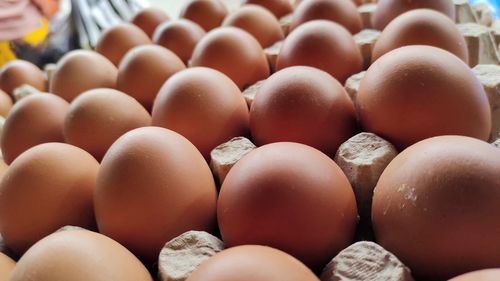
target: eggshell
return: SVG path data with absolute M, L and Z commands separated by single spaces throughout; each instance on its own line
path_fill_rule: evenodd
M 181 134 L 194 144 L 205 158 L 209 161 L 211 150 L 234 137 L 249 135 L 249 113 L 246 103 L 240 90 L 227 76 L 220 72 L 209 68 L 195 67 L 180 72 L 170 78 L 163 86 L 160 91 L 153 107 L 152 120 L 153 125 L 167 128 Z
M 357 45 L 352 36 L 345 28 L 340 25 L 330 21 L 322 20 L 315 20 L 303 24 L 290 33 L 284 42 L 277 59 L 277 69 L 280 70 L 295 65 L 306 65 L 318 68 L 327 72 L 342 83 L 350 76 L 363 70 L 363 59 Z
M 20 154 L 29 148 L 41 143 L 52 142 L 63 142 L 64 140 L 62 131 L 65 117 L 70 105 L 60 97 L 50 94 L 35 94 L 27 97 L 16 103 L 7 117 L 3 126 L 2 133 L 0 139 L 0 145 L 4 161 L 9 164 Z
M 258 41 L 248 33 L 238 28 L 230 27 L 221 27 L 210 32 L 200 40 L 193 53 L 190 66 L 203 66 L 212 68 L 221 71 L 234 81 L 241 90 L 255 83 L 268 77 L 270 73 L 269 66 L 263 50 Z
M 496 281 L 500 279 L 500 271 L 499 267 L 494 269 L 485 269 L 467 273 L 453 278 L 448 281 Z
M 500 262 L 500 223 L 498 219 L 500 212 L 500 175 L 497 170 L 500 165 L 500 150 L 485 142 L 465 136 L 441 136 L 424 140 L 409 147 L 398 155 L 383 172 L 374 191 L 372 210 L 372 220 L 377 242 L 402 260 L 420 280 L 443 280 L 459 274 L 478 269 L 498 266 Z
M 42 71 L 35 65 L 27 61 L 21 60 L 14 60 L 0 67 L 0 89 L 8 94 L 13 97 L 13 91 L 24 84 L 28 84 L 36 88 L 41 91 L 46 91 L 46 84 L 45 77 Z
M 57 64 L 50 87 L 50 92 L 60 96 L 70 102 L 78 95 L 88 90 L 96 88 L 116 88 L 117 69 L 108 59 L 96 52 L 83 50 L 78 50 L 67 53 Z
M 354 194 L 347 178 L 333 160 L 314 148 L 298 143 L 281 142 L 262 146 L 250 152 L 234 165 L 224 180 L 220 192 L 217 209 L 218 221 L 223 240 L 228 247 L 246 244 L 254 244 L 267 245 L 284 251 L 299 259 L 314 270 L 321 269 L 341 250 L 350 244 L 353 238 L 357 220 L 356 204 Z
M 105 30 L 101 35 L 94 50 L 107 58 L 116 66 L 118 66 L 121 60 L 129 50 L 135 47 L 146 44 L 150 44 L 151 40 L 145 32 L 135 25 L 128 23 L 120 23 L 122 24 L 115 25 Z
M 152 281 L 153 279 L 147 270 L 136 257 L 120 244 L 101 234 L 85 230 L 68 230 L 54 233 L 35 244 L 20 260 L 13 272 L 10 281 L 23 281 L 27 280 L 48 281 L 64 281 L 68 280 L 79 281 L 107 281 L 111 280 L 132 281 Z
M 71 104 L 68 112 L 65 118 L 63 132 L 64 138 L 67 143 L 77 146 L 85 150 L 94 156 L 97 160 L 101 160 L 105 153 L 114 141 L 127 132 L 133 129 L 151 125 L 151 117 L 141 104 L 131 97 L 119 91 L 111 89 L 102 88 L 92 90 L 85 92 L 76 98 Z
M 228 13 L 228 11 L 224 4 L 219 0 L 190 0 L 184 7 L 181 11 L 179 17 L 187 19 L 192 21 L 200 25 L 207 32 L 215 28 L 220 26 L 222 22 Z
M 400 150 L 420 140 L 434 136 L 452 134 L 470 136 L 484 140 L 488 139 L 491 128 L 491 115 L 487 97 L 481 84 L 466 64 L 454 55 L 444 50 L 435 47 L 419 45 L 401 47 L 392 51 L 379 58 L 369 69 L 361 82 L 357 98 L 357 110 L 361 124 L 365 131 L 372 132 L 388 140 Z
M 173 52 L 187 65 L 190 58 L 196 45 L 199 41 L 206 33 L 199 25 L 189 20 L 183 19 L 179 19 L 166 22 L 158 26 L 153 36 L 153 42 L 168 49 Z
M 466 41 L 454 23 L 450 18 L 439 12 L 429 9 L 416 9 L 404 13 L 397 17 L 387 25 L 376 42 L 373 49 L 372 56 L 372 61 L 374 61 L 384 54 L 392 50 L 403 46 L 412 45 L 428 45 L 444 49 L 454 54 L 466 63 L 468 63 L 468 53 Z
M 9 257 L 3 253 L 0 253 L 0 280 L 7 281 L 5 280 L 9 280 L 9 278 L 15 266 L 16 266 L 16 262 Z
M 189 230 L 198 230 L 211 231 L 216 223 L 216 200 L 217 194 L 213 178 L 207 163 L 197 149 L 186 139 L 173 131 L 157 127 L 146 127 L 132 130 L 120 137 L 111 147 L 102 160 L 94 196 L 95 212 L 99 230 L 103 234 L 109 236 L 125 246 L 149 265 L 157 261 L 160 251 L 166 242 Z
M 426 8 L 435 10 L 440 12 L 455 20 L 455 8 L 454 4 L 452 0 L 413 0 L 409 1 L 393 0 L 377 0 L 377 7 L 372 17 L 372 25 L 374 29 L 382 30 L 395 18 L 399 15 L 405 12 L 413 9 Z
M 65 225 L 73 225 L 88 228 L 95 227 L 92 198 L 99 164 L 92 156 L 83 150 L 72 145 L 60 143 L 45 143 L 31 148 L 19 156 L 9 167 L 0 182 L 0 231 L 8 247 L 18 254 L 22 254 L 32 245 L 45 236 Z
M 141 10 L 134 15 L 130 22 L 138 27 L 143 31 L 151 38 L 152 38 L 155 30 L 159 25 L 169 20 L 169 16 L 162 10 L 157 8 L 149 7 L 151 8 L 146 8 Z
M 117 89 L 133 97 L 143 105 L 147 110 L 151 110 L 155 98 L 164 82 L 175 73 L 186 68 L 184 64 L 173 52 L 160 46 L 152 45 L 146 45 L 134 48 L 127 53 L 119 67 L 117 81 Z
M 7 115 L 10 111 L 13 105 L 12 97 L 5 92 L 1 90 L 0 91 L 0 116 L 6 117 Z
M 290 1 L 288 0 L 247 0 L 243 3 L 246 4 L 252 4 L 259 5 L 265 8 L 275 15 L 275 17 L 279 19 L 280 18 L 287 15 L 292 13 L 293 11 L 293 7 Z
M 301 2 L 299 6 L 294 11 L 290 30 L 294 29 L 300 25 L 308 21 L 321 19 L 335 22 L 343 26 L 353 34 L 358 33 L 362 28 L 362 20 L 355 4 L 350 0 L 306 0 Z

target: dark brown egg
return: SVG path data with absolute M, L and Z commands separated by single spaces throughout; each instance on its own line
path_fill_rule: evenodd
M 21 60 L 15 60 L 6 64 L 0 68 L 0 89 L 4 91 L 12 97 L 14 89 L 25 84 L 27 84 L 41 91 L 46 91 L 46 80 L 44 75 L 42 71 L 35 65 L 27 61 Z
M 103 55 L 111 61 L 115 66 L 119 65 L 121 60 L 129 50 L 135 47 L 146 44 L 150 44 L 151 40 L 145 32 L 135 25 L 127 23 L 122 23 L 106 29 L 101 35 L 94 50 Z
M 217 216 L 222 237 L 227 246 L 250 244 L 266 245 L 280 249 L 297 258 L 314 270 L 321 269 L 341 250 L 348 246 L 352 241 L 357 221 L 357 210 L 354 194 L 347 178 L 334 161 L 318 150 L 302 144 L 287 142 L 282 142 L 262 146 L 249 153 L 233 166 L 222 184 L 217 207 Z
M 284 42 L 277 59 L 277 69 L 279 70 L 290 66 L 299 65 L 305 65 L 318 68 L 327 72 L 342 83 L 349 77 L 354 74 L 363 70 L 363 60 L 357 45 L 352 36 L 345 28 L 340 25 L 330 21 L 322 20 L 315 20 L 303 24 L 288 35 Z
M 459 276 L 457 276 L 449 280 L 450 281 L 495 281 L 500 280 L 500 269 L 498 268 L 492 268 L 490 269 L 485 269 L 467 273 Z
M 207 32 L 221 25 L 224 19 L 228 13 L 228 11 L 224 4 L 219 0 L 192 0 L 183 8 L 180 14 L 180 18 L 185 18 L 190 20 L 200 25 Z
M 1 90 L 0 91 L 0 116 L 6 117 L 10 111 L 13 105 L 13 101 L 10 95 L 5 92 Z
M 497 218 L 500 214 L 500 150 L 488 143 L 473 138 L 461 136 L 441 136 L 424 140 L 409 147 L 398 155 L 383 172 L 374 190 L 372 210 L 372 218 L 376 239 L 384 248 L 393 253 L 421 280 L 441 280 L 474 270 L 491 267 L 497 267 L 500 263 L 500 222 Z
M 293 11 L 293 7 L 290 1 L 288 0 L 246 0 L 244 4 L 253 4 L 262 6 L 267 9 L 272 13 L 279 19 L 284 16 L 292 13 Z
M 142 29 L 151 39 L 155 30 L 159 25 L 169 20 L 170 19 L 168 15 L 160 9 L 156 8 L 145 8 L 137 13 L 131 20 L 131 23 Z
M 466 42 L 463 36 L 451 19 L 442 13 L 429 9 L 416 9 L 404 13 L 392 20 L 385 28 L 374 46 L 372 54 L 372 61 L 374 61 L 384 54 L 392 50 L 403 46 L 412 45 L 428 45 L 444 49 L 454 54 L 468 64 L 468 51 Z
M 248 33 L 238 28 L 230 27 L 221 27 L 210 32 L 200 40 L 193 53 L 190 66 L 203 66 L 212 68 L 221 71 L 234 81 L 241 90 L 259 81 L 265 79 L 269 76 L 270 72 L 268 61 L 258 41 Z
M 59 96 L 70 102 L 80 94 L 88 90 L 96 88 L 115 88 L 118 70 L 106 57 L 92 51 L 79 50 L 72 51 L 65 55 L 57 64 L 50 86 L 50 92 Z
M 153 38 L 153 42 L 168 49 L 174 53 L 187 65 L 190 58 L 196 45 L 206 33 L 198 24 L 186 19 L 179 19 L 166 22 L 160 25 L 155 31 Z
M 466 64 L 456 56 L 444 50 L 435 47 L 420 45 L 413 45 L 400 48 L 385 54 L 372 64 L 361 82 L 357 98 L 357 110 L 362 127 L 367 131 L 375 133 L 387 139 L 398 148 L 402 149 L 416 142 L 433 136 L 444 135 L 465 135 L 485 140 L 489 138 L 491 127 L 491 116 L 489 102 L 481 84 Z
M 362 20 L 355 4 L 350 0 L 304 0 L 296 9 L 293 14 L 292 22 L 289 29 L 293 30 L 300 25 L 308 21 L 321 19 L 335 22 L 343 26 L 353 34 L 358 33 L 362 28 Z

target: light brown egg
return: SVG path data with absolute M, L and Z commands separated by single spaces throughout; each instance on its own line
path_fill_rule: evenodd
M 224 4 L 219 0 L 190 0 L 184 7 L 181 12 L 179 17 L 187 19 L 192 21 L 196 23 L 202 27 L 207 32 L 217 27 L 219 27 L 228 13 L 228 11 Z
M 156 8 L 150 7 L 152 8 L 146 8 L 142 10 L 135 14 L 135 16 L 131 19 L 131 23 L 142 29 L 151 39 L 155 30 L 159 25 L 169 20 L 170 18 L 163 10 Z
M 65 281 L 69 280 L 76 281 L 108 281 L 112 280 L 129 281 L 152 281 L 153 279 L 143 264 L 127 249 L 115 241 L 101 234 L 85 230 L 67 230 L 54 233 L 35 244 L 19 261 L 12 274 L 10 281 L 24 281 L 28 280 L 47 281 Z
M 115 66 L 119 65 L 121 60 L 130 49 L 141 45 L 150 44 L 151 40 L 145 32 L 135 25 L 127 23 L 122 23 L 106 29 L 101 35 L 96 45 L 95 50 L 110 60 Z
M 161 87 L 172 75 L 186 67 L 179 57 L 169 50 L 157 45 L 146 45 L 134 48 L 127 53 L 119 67 L 117 82 L 117 89 L 133 97 L 138 101 L 149 111 L 151 109 L 156 96 Z
M 187 281 L 253 281 L 257 280 L 262 281 L 320 281 L 309 268 L 293 257 L 279 250 L 269 247 L 254 245 L 245 245 L 224 250 L 205 261 L 188 277 Z
M 203 66 L 212 68 L 220 71 L 224 73 L 236 83 L 241 90 L 259 81 L 265 79 L 269 76 L 270 72 L 268 61 L 258 41 L 248 33 L 238 28 L 230 27 L 222 27 L 210 32 L 200 40 L 193 53 L 190 66 Z
M 43 94 L 35 94 L 24 98 L 15 104 L 5 121 L 0 139 L 0 145 L 4 161 L 9 164 L 20 154 L 29 148 L 41 143 L 52 142 L 64 142 L 62 131 L 65 117 L 70 105 L 60 97 L 50 94 Z
M 151 125 L 151 118 L 149 114 L 140 103 L 133 98 L 119 91 L 111 89 L 102 88 L 92 90 L 85 92 L 76 98 L 71 104 L 68 112 L 66 116 L 63 130 L 64 138 L 67 143 L 77 146 L 85 150 L 94 156 L 97 160 L 101 160 L 104 155 L 113 142 L 125 133 L 133 129 Z
M 288 0 L 247 0 L 243 3 L 246 4 L 252 4 L 259 5 L 265 8 L 275 15 L 275 17 L 279 19 L 282 17 L 292 13 L 293 11 L 293 7 L 290 1 Z
M 492 268 L 490 269 L 485 269 L 467 273 L 459 276 L 457 276 L 449 280 L 450 281 L 495 281 L 500 280 L 500 269 L 498 268 Z
M 218 223 L 224 242 L 230 247 L 238 245 L 251 244 L 267 245 L 284 251 L 300 260 L 314 270 L 322 269 L 338 252 L 346 247 L 352 242 L 357 222 L 357 210 L 354 194 L 347 178 L 334 161 L 318 150 L 302 144 L 287 142 L 282 142 L 262 146 L 245 155 L 229 172 L 222 185 L 219 196 L 217 208 Z
M 50 92 L 59 96 L 70 102 L 80 94 L 88 90 L 96 88 L 116 88 L 117 68 L 107 59 L 98 53 L 92 51 L 78 50 L 72 51 L 65 55 L 57 64 L 50 87 Z
M 441 280 L 474 270 L 491 267 L 497 267 L 500 263 L 500 222 L 498 218 L 500 211 L 500 150 L 488 143 L 473 138 L 461 136 L 441 136 L 424 140 L 409 147 L 398 155 L 387 167 L 382 174 L 374 190 L 372 210 L 372 220 L 377 242 L 389 251 L 395 254 L 421 280 Z
M 243 29 L 252 35 L 260 44 L 264 48 L 269 47 L 278 41 L 283 40 L 284 38 L 284 33 L 277 18 L 270 12 L 261 6 L 255 5 L 245 5 L 226 17 L 223 23 L 223 26 L 231 26 Z
M 168 49 L 174 53 L 187 65 L 190 58 L 196 45 L 206 33 L 198 24 L 186 19 L 179 19 L 166 22 L 160 25 L 155 31 L 153 38 L 153 42 Z
M 318 68 L 327 72 L 342 83 L 349 77 L 354 74 L 363 70 L 363 60 L 357 45 L 352 36 L 345 28 L 340 25 L 330 21 L 322 20 L 315 20 L 303 24 L 289 34 L 285 40 L 277 58 L 277 70 L 296 65 L 305 65 Z
M 18 254 L 22 254 L 32 245 L 47 235 L 66 225 L 80 226 L 86 228 L 95 228 L 95 224 L 93 208 L 93 195 L 99 164 L 90 154 L 79 148 L 65 143 L 46 143 L 35 146 L 26 151 L 13 161 L 0 182 L 0 231 L 8 247 Z
M 485 140 L 489 138 L 491 127 L 491 116 L 489 102 L 481 84 L 466 64 L 456 56 L 444 50 L 435 47 L 420 45 L 413 45 L 396 49 L 379 58 L 368 70 L 360 85 L 357 97 L 357 108 L 359 119 L 364 130 L 375 133 L 388 140 L 399 149 L 403 149 L 408 146 L 423 139 L 440 135 L 465 135 Z
M 120 137 L 111 147 L 102 160 L 94 196 L 95 212 L 99 231 L 122 244 L 149 265 L 157 261 L 159 253 L 164 244 L 175 237 L 189 230 L 213 231 L 216 221 L 216 203 L 217 193 L 213 177 L 209 167 L 202 155 L 186 138 L 170 130 L 157 127 L 146 127 L 132 130 Z
M 379 38 L 375 43 L 372 54 L 372 61 L 374 61 L 384 54 L 394 49 L 409 45 L 428 45 L 444 49 L 454 54 L 468 64 L 468 51 L 466 42 L 463 36 L 451 19 L 442 13 L 429 9 L 416 9 L 404 13 L 397 17 L 386 26 Z
M 290 30 L 293 30 L 300 25 L 311 20 L 319 20 L 321 19 L 335 22 L 345 27 L 350 33 L 355 34 L 359 32 L 362 28 L 362 20 L 355 4 L 350 0 L 305 0 L 297 7 L 293 14 L 292 22 L 290 26 Z
M 455 7 L 452 0 L 413 0 L 409 1 L 393 0 L 378 0 L 376 9 L 372 17 L 372 25 L 375 29 L 382 30 L 395 18 L 399 15 L 405 12 L 413 9 L 426 8 L 436 10 L 448 16 L 453 20 L 455 20 Z
M 1 90 L 0 91 L 0 116 L 6 117 L 10 111 L 13 105 L 13 101 L 10 95 L 9 95 L 5 92 Z
M 41 91 L 46 91 L 46 82 L 45 77 L 42 71 L 35 65 L 27 61 L 21 60 L 13 60 L 0 68 L 0 89 L 9 94 L 12 98 L 14 89 L 25 84 L 31 85 L 33 87 Z
M 10 279 L 9 278 L 13 270 L 16 265 L 16 262 L 9 257 L 3 253 L 0 253 L 0 280 L 6 281 Z

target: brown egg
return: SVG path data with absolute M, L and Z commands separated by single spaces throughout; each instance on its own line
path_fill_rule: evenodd
M 183 19 L 179 19 L 166 22 L 160 25 L 155 31 L 153 38 L 153 42 L 170 50 L 173 52 L 187 65 L 190 58 L 196 45 L 206 33 L 199 25 L 189 20 Z
M 33 94 L 24 98 L 15 104 L 5 121 L 0 139 L 0 145 L 4 161 L 9 164 L 20 154 L 29 148 L 41 143 L 52 142 L 64 142 L 62 131 L 65 117 L 70 105 L 66 101 L 59 97 L 51 94 Z
M 444 50 L 435 47 L 419 45 L 413 45 L 400 48 L 392 51 L 379 58 L 368 70 L 360 85 L 357 98 L 357 110 L 362 127 L 367 131 L 375 133 L 388 140 L 398 148 L 402 149 L 422 139 L 440 135 L 465 135 L 485 140 L 489 138 L 491 127 L 491 116 L 489 102 L 481 84 L 465 63 L 454 55 Z
M 147 34 L 135 25 L 127 23 L 122 23 L 106 29 L 101 35 L 94 50 L 103 55 L 111 61 L 115 66 L 119 65 L 121 60 L 130 49 L 141 45 L 150 44 L 151 41 Z
M 222 22 L 228 13 L 228 11 L 224 4 L 219 0 L 191 0 L 185 5 L 180 14 L 180 18 L 184 18 L 192 21 L 200 25 L 207 32 L 215 28 L 220 26 Z
M 146 8 L 135 14 L 135 16 L 131 19 L 131 23 L 142 29 L 151 39 L 155 30 L 159 25 L 169 20 L 169 16 L 163 11 L 157 8 Z
M 9 257 L 3 253 L 0 253 L 0 280 L 6 281 L 11 279 L 9 279 L 9 278 L 15 266 L 16 266 L 16 262 Z
M 99 164 L 92 156 L 80 148 L 65 143 L 46 143 L 35 146 L 22 154 L 9 166 L 0 183 L 0 231 L 8 247 L 18 254 L 22 254 L 31 246 L 39 240 L 56 230 L 66 225 L 73 225 L 88 228 L 95 228 L 93 205 L 93 195 Z
M 382 30 L 395 18 L 399 15 L 405 12 L 413 9 L 426 8 L 436 10 L 448 16 L 453 20 L 455 20 L 455 7 L 452 0 L 413 0 L 409 1 L 393 0 L 378 0 L 376 9 L 372 17 L 372 25 L 375 29 Z
M 152 45 L 147 45 L 134 48 L 127 53 L 119 67 L 117 82 L 117 89 L 133 97 L 143 105 L 147 110 L 151 110 L 155 98 L 164 82 L 172 75 L 181 70 L 185 69 L 184 63 L 172 52 L 160 46 Z
M 217 216 L 222 237 L 227 246 L 250 244 L 266 245 L 280 249 L 296 257 L 314 270 L 322 269 L 338 252 L 346 247 L 352 242 L 357 220 L 357 210 L 354 194 L 347 178 L 334 161 L 318 150 L 302 144 L 287 142 L 280 142 L 259 147 L 245 156 L 230 170 L 221 187 L 217 208 Z
M 272 13 L 274 14 L 276 18 L 280 19 L 282 17 L 292 13 L 293 11 L 293 7 L 290 1 L 288 0 L 247 0 L 243 3 L 246 4 L 252 4 L 259 5 L 267 9 Z
M 234 12 L 227 17 L 226 18 L 223 23 L 224 26 L 231 26 L 243 29 L 252 35 L 260 44 L 264 48 L 269 47 L 278 41 L 283 40 L 284 38 L 284 34 L 279 22 L 273 14 L 261 6 L 255 5 L 245 5 Z
M 193 53 L 190 66 L 206 66 L 221 71 L 234 81 L 241 90 L 251 85 L 260 80 L 266 79 L 270 73 L 269 65 L 266 57 L 258 41 L 248 33 L 238 28 L 230 27 L 223 27 L 209 32 L 197 45 Z
M 247 105 L 239 88 L 227 76 L 220 72 L 209 68 L 195 67 L 180 72 L 173 76 L 163 85 L 153 106 L 152 125 L 167 128 L 181 134 L 197 147 L 204 157 L 209 161 L 211 150 L 234 137 L 249 135 L 249 115 Z
M 9 95 L 5 92 L 1 90 L 0 91 L 0 116 L 6 117 L 10 111 L 13 105 L 13 101 L 10 95 Z
M 0 68 L 0 89 L 2 90 L 11 96 L 13 96 L 13 91 L 18 87 L 24 84 L 28 84 L 41 91 L 46 91 L 46 82 L 45 77 L 42 71 L 35 65 L 27 61 L 21 60 L 13 60 Z
M 291 141 L 306 144 L 316 148 L 328 155 L 333 157 L 341 144 L 356 133 L 356 118 L 354 106 L 342 85 L 332 77 L 325 72 L 314 68 L 303 66 L 297 66 L 284 69 L 274 74 L 266 80 L 253 101 L 250 113 L 250 121 L 251 131 L 254 141 L 258 145 L 282 141 Z
M 94 156 L 97 160 L 101 160 L 104 155 L 113 142 L 125 133 L 133 129 L 151 125 L 151 118 L 149 114 L 140 103 L 133 98 L 119 91 L 111 89 L 102 88 L 85 92 L 76 98 L 71 104 L 68 112 L 66 116 L 63 131 L 64 137 L 66 142 L 79 147 L 85 150 Z
M 439 12 L 429 9 L 416 9 L 404 13 L 397 17 L 386 26 L 379 38 L 375 43 L 372 54 L 372 61 L 374 61 L 384 54 L 392 50 L 403 46 L 412 45 L 428 45 L 444 49 L 454 54 L 468 64 L 468 53 L 466 41 L 463 36 L 454 23 L 450 18 Z
M 294 12 L 291 25 L 289 30 L 293 30 L 300 25 L 308 21 L 321 19 L 335 22 L 345 27 L 352 34 L 358 33 L 362 28 L 362 20 L 355 4 L 350 0 L 305 0 L 298 6 Z
M 24 281 L 28 280 L 47 281 L 64 281 L 68 280 L 77 281 L 108 281 L 112 280 L 129 281 L 152 281 L 153 279 L 147 270 L 135 256 L 124 247 L 115 241 L 101 234 L 85 230 L 67 230 L 54 233 L 35 244 L 19 261 L 12 274 L 10 281 Z
M 485 269 L 467 273 L 459 276 L 457 276 L 449 280 L 450 281 L 495 281 L 500 280 L 500 269 L 498 268 L 490 269 Z
M 96 88 L 116 88 L 117 68 L 107 59 L 98 53 L 92 51 L 78 50 L 72 51 L 65 55 L 57 64 L 50 86 L 50 92 L 60 96 L 69 102 L 82 93 L 88 90 Z
M 170 130 L 157 127 L 146 127 L 132 130 L 121 137 L 112 145 L 102 160 L 94 196 L 95 212 L 99 231 L 121 243 L 144 261 L 148 266 L 157 261 L 159 253 L 164 244 L 175 237 L 189 230 L 197 230 L 212 231 L 216 223 L 216 203 L 217 193 L 213 177 L 206 161 L 197 149 L 184 137 Z
M 246 245 L 227 249 L 219 253 L 205 261 L 188 277 L 187 281 L 253 281 L 257 280 L 262 281 L 320 281 L 309 268 L 293 257 L 279 250 L 270 247 L 255 245 Z
M 372 209 L 372 218 L 376 239 L 383 247 L 392 252 L 411 269 L 413 274 L 423 278 L 417 280 L 443 280 L 473 270 L 491 267 L 497 267 L 500 263 L 500 222 L 497 218 L 500 214 L 500 150 L 490 144 L 473 138 L 461 136 L 441 136 L 424 140 L 409 147 L 398 155 L 383 172 L 375 188 Z
M 350 33 L 343 27 L 333 22 L 324 20 L 315 20 L 303 24 L 288 35 L 281 49 L 277 59 L 277 70 L 296 65 L 306 65 L 318 68 L 327 72 L 342 83 L 349 77 L 354 74 L 363 70 L 363 59 L 355 41 Z

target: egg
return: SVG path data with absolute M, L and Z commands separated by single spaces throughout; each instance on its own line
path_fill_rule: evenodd
M 228 13 L 228 11 L 224 4 L 219 0 L 191 0 L 184 6 L 180 13 L 180 18 L 184 18 L 192 21 L 200 25 L 207 32 L 215 28 L 220 26 L 222 22 Z
M 348 179 L 334 161 L 318 150 L 302 144 L 287 142 L 281 142 L 261 146 L 250 152 L 235 164 L 226 176 L 221 188 L 217 205 L 217 217 L 223 240 L 228 247 L 247 244 L 267 245 L 282 250 L 295 257 L 314 270 L 322 269 L 338 252 L 346 247 L 352 242 L 357 222 L 357 210 L 354 194 Z
M 50 92 L 59 96 L 70 102 L 80 94 L 88 90 L 96 88 L 116 88 L 117 69 L 108 59 L 96 52 L 83 50 L 76 50 L 68 53 L 60 59 L 56 66 L 50 86 Z
M 98 281 L 120 280 L 125 281 L 152 281 L 153 279 L 146 268 L 132 253 L 115 241 L 101 234 L 85 230 L 67 230 L 54 233 L 35 244 L 19 261 L 12 274 L 10 281 L 23 281 L 27 280 L 48 281 L 64 281 L 68 280 L 79 281 L 85 281 L 89 280 Z
M 65 143 L 44 143 L 27 150 L 14 160 L 5 173 L 0 182 L 0 231 L 8 247 L 18 254 L 22 254 L 31 246 L 39 240 L 65 225 L 73 225 L 88 228 L 95 228 L 95 224 L 93 208 L 93 195 L 99 164 L 92 156 L 80 148 Z
M 399 15 L 405 12 L 413 9 L 426 8 L 435 10 L 440 12 L 455 20 L 455 8 L 454 4 L 452 0 L 413 0 L 409 1 L 393 0 L 377 0 L 377 6 L 372 16 L 371 22 L 374 29 L 382 30 L 395 18 Z
M 9 278 L 16 264 L 16 262 L 9 257 L 3 253 L 0 253 L 0 280 L 9 280 Z
M 352 36 L 345 28 L 340 25 L 330 21 L 322 20 L 315 20 L 303 24 L 290 33 L 283 43 L 277 58 L 277 69 L 279 70 L 296 65 L 305 65 L 318 68 L 327 72 L 342 83 L 350 76 L 363 70 L 363 59 L 357 45 Z
M 357 108 L 359 119 L 364 130 L 375 133 L 391 142 L 400 150 L 418 141 L 434 136 L 452 134 L 469 136 L 485 140 L 489 138 L 491 127 L 491 114 L 488 99 L 481 84 L 466 64 L 456 56 L 444 50 L 435 47 L 419 45 L 414 45 L 396 49 L 384 55 L 372 64 L 361 82 L 357 97 Z
M 133 129 L 151 125 L 151 118 L 149 114 L 140 103 L 133 98 L 119 91 L 111 89 L 102 88 L 88 91 L 83 93 L 72 102 L 64 121 L 63 133 L 65 141 L 70 144 L 77 146 L 85 150 L 94 156 L 97 160 L 101 160 L 104 155 L 113 142 L 125 133 Z
M 172 75 L 181 70 L 185 69 L 185 66 L 181 59 L 177 57 L 174 53 L 160 46 L 152 45 L 147 45 L 134 48 L 127 53 L 119 67 L 117 81 L 117 89 L 133 97 L 141 103 L 147 110 L 151 110 L 155 98 L 164 82 Z
M 214 180 L 207 162 L 193 144 L 179 134 L 167 129 L 156 127 L 145 127 L 132 130 L 120 137 L 110 148 L 103 158 L 97 179 L 97 184 L 94 196 L 95 211 L 99 232 L 116 240 L 149 265 L 157 261 L 160 251 L 166 242 L 189 230 L 213 231 L 216 224 L 216 203 L 217 193 Z
M 301 66 L 294 66 L 279 71 L 266 80 L 256 95 L 250 110 L 250 125 L 252 137 L 257 145 L 261 145 L 274 142 L 285 141 L 298 142 L 312 146 L 333 157 L 341 144 L 356 133 L 357 126 L 354 106 L 342 85 L 327 73 L 311 67 Z
M 249 135 L 249 114 L 247 105 L 239 88 L 227 76 L 220 72 L 209 68 L 199 67 L 194 67 L 178 73 L 173 76 L 163 85 L 153 106 L 152 119 L 152 125 L 164 127 L 179 133 L 188 139 L 191 143 L 195 145 L 204 157 L 209 161 L 211 150 L 234 137 Z
M 467 273 L 459 276 L 457 276 L 449 280 L 450 281 L 494 281 L 499 280 L 500 276 L 500 269 L 498 268 L 490 269 L 485 269 Z
M 157 27 L 161 24 L 169 20 L 169 16 L 162 10 L 157 8 L 149 7 L 151 8 L 146 8 L 141 10 L 134 15 L 130 22 L 138 27 L 151 38 L 152 38 L 154 32 Z
M 174 53 L 187 65 L 190 58 L 196 45 L 206 33 L 199 25 L 189 20 L 183 19 L 179 19 L 166 22 L 160 25 L 155 31 L 153 38 L 153 42 L 168 49 Z
M 500 175 L 498 171 L 500 164 L 500 150 L 489 143 L 465 136 L 440 136 L 421 141 L 409 147 L 394 158 L 383 172 L 374 190 L 372 210 L 372 221 L 377 242 L 389 251 L 393 253 L 418 276 L 425 280 L 443 280 L 470 271 L 483 268 L 500 266 L 500 223 L 498 219 L 500 212 Z
M 52 142 L 63 142 L 64 140 L 62 131 L 65 117 L 70 105 L 63 99 L 55 95 L 43 93 L 45 94 L 35 94 L 24 98 L 15 104 L 5 121 L 0 139 L 0 146 L 4 161 L 9 164 L 20 154 L 29 148 L 41 143 Z
M 274 14 L 276 18 L 280 19 L 282 17 L 292 13 L 293 11 L 293 7 L 290 1 L 288 0 L 245 0 L 244 4 L 252 4 L 259 5 L 267 9 L 272 13 Z
M 1 90 L 0 91 L 0 116 L 6 117 L 10 111 L 13 105 L 13 101 L 10 95 L 5 92 Z
M 291 256 L 279 250 L 269 247 L 254 245 L 245 245 L 224 250 L 204 262 L 188 277 L 187 281 L 231 281 L 235 280 L 242 281 L 252 281 L 256 280 L 263 281 L 319 281 L 319 279 L 303 264 Z
M 130 49 L 141 45 L 150 44 L 151 40 L 145 32 L 135 25 L 128 23 L 122 23 L 113 26 L 105 30 L 101 35 L 94 50 L 110 60 L 115 66 L 119 65 L 121 60 Z
M 362 28 L 362 20 L 355 4 L 350 0 L 306 0 L 301 2 L 299 6 L 295 10 L 293 14 L 290 30 L 293 30 L 300 25 L 308 21 L 321 19 L 335 22 L 345 27 L 352 34 L 358 33 Z
M 372 61 L 374 61 L 384 54 L 392 50 L 403 46 L 412 45 L 429 45 L 447 50 L 455 55 L 466 63 L 468 63 L 468 51 L 466 42 L 463 36 L 454 23 L 450 18 L 439 12 L 429 9 L 416 9 L 404 13 L 394 19 L 387 25 L 374 45 L 372 53 Z
M 259 81 L 267 78 L 270 73 L 269 64 L 261 46 L 257 40 L 248 33 L 238 28 L 230 27 L 221 27 L 210 32 L 200 40 L 193 53 L 190 66 L 203 66 L 212 68 L 221 71 L 234 81 L 241 90 Z
M 0 89 L 8 94 L 13 97 L 13 93 L 14 89 L 23 85 L 23 84 L 27 84 L 41 91 L 46 91 L 46 80 L 44 75 L 42 71 L 35 65 L 27 61 L 21 60 L 13 60 L 4 65 L 0 69 Z

